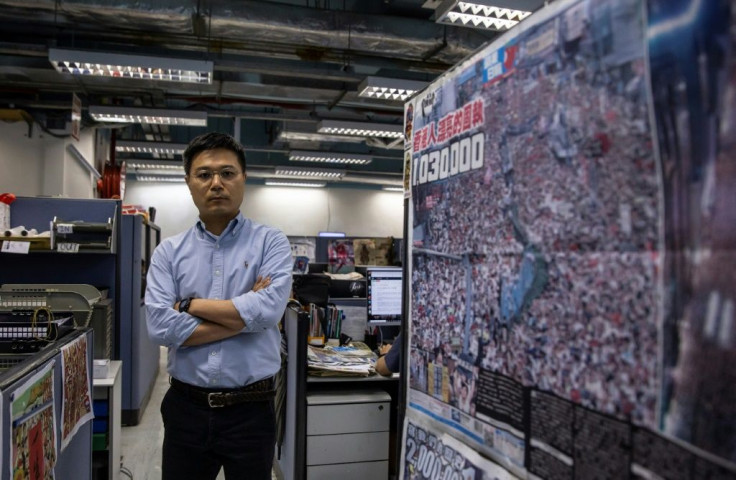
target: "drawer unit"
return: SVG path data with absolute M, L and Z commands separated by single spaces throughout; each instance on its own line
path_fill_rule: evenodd
M 383 460 L 387 458 L 389 435 L 388 431 L 382 432 L 367 432 L 347 434 L 308 436 L 307 441 L 307 464 L 309 465 Z
M 342 392 L 321 394 L 308 394 L 307 399 L 307 435 L 324 435 L 344 433 L 372 432 L 377 431 L 388 431 L 390 419 L 390 396 L 384 392 L 356 392 L 352 394 L 346 394 Z
M 333 480 L 338 479 L 361 480 L 376 480 L 388 478 L 388 460 L 382 461 L 323 465 L 307 466 L 307 478 L 311 480 Z
M 307 394 L 306 456 L 307 474 L 308 480 L 339 478 L 349 478 L 356 480 L 364 478 L 373 480 L 387 478 L 388 471 L 390 413 L 391 397 L 383 391 L 363 391 L 349 392 L 340 391 Z

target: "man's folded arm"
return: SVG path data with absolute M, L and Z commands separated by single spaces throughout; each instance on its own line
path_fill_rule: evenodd
M 291 255 L 291 247 L 286 236 L 280 232 L 274 232 L 265 240 L 263 258 L 259 271 L 262 276 L 270 278 L 270 285 L 264 289 L 256 292 L 250 292 L 234 297 L 232 303 L 237 311 L 245 326 L 241 327 L 243 332 L 260 332 L 265 331 L 278 324 L 283 315 L 291 290 L 293 261 Z
M 212 322 L 205 321 L 196 327 L 190 336 L 184 341 L 182 345 L 187 346 L 194 346 L 206 344 L 222 340 L 239 334 L 240 330 L 234 330 Z
M 203 321 L 185 313 L 181 313 L 171 307 L 176 303 L 177 290 L 174 283 L 169 261 L 166 257 L 165 246 L 161 246 L 154 251 L 149 268 L 145 298 L 147 325 L 149 337 L 153 343 L 164 346 L 178 348 L 191 336 L 194 331 Z
M 237 333 L 243 330 L 245 323 L 239 312 L 235 307 L 232 300 L 225 300 L 196 298 L 191 300 L 188 310 L 189 314 L 233 331 Z M 259 276 L 251 291 L 247 294 L 254 294 L 259 291 L 264 289 L 270 285 L 270 277 L 263 277 Z M 178 301 L 173 307 L 178 309 Z M 219 330 L 213 328 L 213 332 Z

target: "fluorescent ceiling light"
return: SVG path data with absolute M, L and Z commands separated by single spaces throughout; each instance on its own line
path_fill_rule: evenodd
M 160 170 L 179 171 L 184 172 L 184 168 L 181 162 L 164 161 L 160 161 L 140 159 L 125 159 L 126 170 L 128 172 L 144 170 Z
M 181 176 L 150 175 L 136 175 L 135 178 L 136 181 L 145 182 L 170 183 L 184 183 L 185 179 L 183 175 Z
M 57 71 L 71 74 L 136 79 L 170 81 L 203 84 L 211 84 L 213 75 L 213 62 L 205 61 L 109 53 L 49 48 L 49 60 Z
M 300 177 L 308 177 L 313 178 L 317 177 L 322 178 L 326 178 L 334 180 L 339 180 L 344 176 L 345 172 L 341 170 L 320 169 L 301 167 L 276 167 L 275 171 L 275 175 L 279 176 Z
M 436 11 L 436 22 L 454 25 L 460 25 L 482 29 L 499 31 L 508 30 L 530 15 L 532 11 L 505 8 L 503 0 L 476 0 L 472 2 L 467 2 L 455 0 L 449 0 L 442 3 Z
M 365 165 L 371 163 L 372 159 L 369 155 L 342 153 L 293 150 L 289 152 L 289 160 L 294 161 L 333 163 L 357 165 Z
M 89 106 L 89 115 L 97 121 L 123 123 L 138 123 L 193 126 L 207 126 L 207 112 L 191 110 L 181 110 L 161 109 L 139 108 L 117 107 L 111 106 Z
M 347 143 L 363 143 L 365 139 L 358 137 L 350 137 L 342 135 L 329 135 L 321 133 L 314 133 L 294 131 L 282 130 L 278 134 L 277 141 L 289 143 L 292 142 L 324 142 Z
M 427 86 L 427 82 L 369 76 L 359 84 L 358 91 L 358 95 L 362 97 L 402 101 L 411 96 L 418 91 L 421 90 Z
M 382 189 L 382 190 L 387 191 L 398 192 L 402 192 L 404 191 L 403 187 L 396 187 L 388 186 L 384 186 Z
M 321 231 L 318 233 L 318 237 L 329 238 L 343 238 L 347 235 L 343 232 Z
M 299 182 L 295 181 L 275 180 L 266 180 L 264 185 L 271 186 L 280 186 L 295 187 L 318 188 L 322 188 L 326 186 L 326 182 Z
M 403 138 L 403 127 L 400 125 L 369 123 L 370 122 L 353 122 L 345 121 L 323 120 L 318 124 L 318 132 L 329 134 L 369 137 L 396 138 Z
M 129 141 L 117 141 L 115 146 L 117 152 L 134 153 L 145 153 L 168 154 L 182 154 L 187 147 L 187 144 L 159 142 Z

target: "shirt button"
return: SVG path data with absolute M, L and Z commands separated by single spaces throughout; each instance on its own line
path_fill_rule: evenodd
M 221 272 L 219 271 L 221 270 L 216 270 L 215 273 L 218 277 L 219 276 Z
M 215 356 L 218 354 L 216 353 L 218 352 L 215 351 L 211 352 L 212 357 L 213 356 Z
M 219 250 L 220 246 L 216 244 L 215 247 L 217 250 L 218 248 Z

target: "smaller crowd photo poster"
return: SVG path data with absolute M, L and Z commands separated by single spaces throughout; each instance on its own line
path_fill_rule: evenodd
M 11 462 L 8 463 L 11 479 L 50 480 L 54 478 L 53 469 L 57 459 L 55 427 L 56 423 L 54 404 L 54 360 L 33 375 L 22 385 L 10 394 L 11 436 Z
M 63 391 L 62 414 L 62 432 L 61 449 L 63 451 L 81 426 L 94 417 L 91 406 L 90 386 L 87 352 L 87 336 L 80 336 L 77 340 L 62 348 L 62 377 Z

